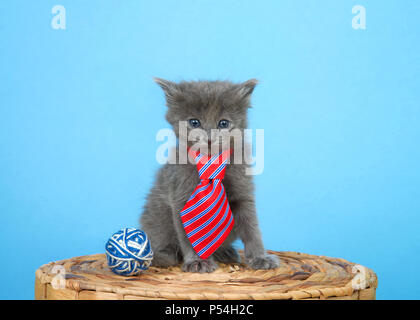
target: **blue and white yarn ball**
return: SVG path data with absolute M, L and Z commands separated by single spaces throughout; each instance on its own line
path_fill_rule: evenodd
M 120 275 L 129 276 L 136 275 L 150 266 L 153 256 L 153 252 L 146 233 L 138 229 L 132 228 L 125 228 L 113 234 L 106 244 L 105 248 L 108 265 L 113 272 Z

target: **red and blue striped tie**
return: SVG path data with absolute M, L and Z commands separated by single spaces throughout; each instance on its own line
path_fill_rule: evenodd
M 234 222 L 233 216 L 230 208 L 222 181 L 224 176 L 227 163 L 230 154 L 230 150 L 224 151 L 214 156 L 206 156 L 190 150 L 190 153 L 195 160 L 201 182 L 196 188 L 180 213 L 182 222 L 188 238 L 198 256 L 203 259 L 207 259 L 223 242 L 229 234 L 233 226 Z

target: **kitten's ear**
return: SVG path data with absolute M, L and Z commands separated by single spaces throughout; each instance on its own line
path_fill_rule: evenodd
M 256 79 L 250 79 L 238 85 L 238 94 L 243 98 L 249 99 L 254 90 L 256 85 L 258 84 L 258 80 Z
M 166 99 L 168 103 L 171 103 L 175 101 L 175 97 L 179 90 L 179 89 L 178 85 L 174 82 L 173 82 L 163 79 L 155 77 L 154 80 L 162 89 L 164 91 Z

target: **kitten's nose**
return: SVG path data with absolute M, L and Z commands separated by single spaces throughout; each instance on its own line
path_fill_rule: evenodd
M 210 129 L 208 130 L 206 130 L 207 137 L 207 141 L 210 145 L 212 141 L 212 134 Z
M 219 132 L 217 130 L 213 130 L 208 133 L 208 141 L 210 144 L 213 143 L 218 142 L 219 138 Z

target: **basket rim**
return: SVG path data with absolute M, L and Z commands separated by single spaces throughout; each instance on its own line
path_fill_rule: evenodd
M 258 299 L 304 299 L 317 298 L 321 299 L 331 297 L 341 297 L 352 296 L 355 292 L 370 289 L 376 290 L 378 283 L 377 275 L 370 268 L 364 267 L 366 271 L 366 288 L 354 289 L 352 283 L 354 277 L 342 286 L 335 286 L 313 289 L 309 288 L 284 292 L 266 292 L 259 294 L 258 292 L 248 293 L 221 293 L 223 299 L 239 300 Z M 65 288 L 79 292 L 85 290 L 95 292 L 112 293 L 125 296 L 126 295 L 148 298 L 179 299 L 209 299 L 210 295 L 203 292 L 202 294 L 196 293 L 178 292 L 168 289 L 164 290 L 160 289 L 153 290 L 149 289 L 130 288 L 126 288 L 115 286 L 103 285 L 80 279 L 65 279 Z M 78 256 L 47 263 L 38 268 L 35 273 L 37 280 L 44 285 L 51 285 L 53 278 L 48 272 L 53 265 L 61 265 L 73 260 L 82 260 L 86 261 L 104 258 L 105 254 L 100 253 Z M 356 264 L 340 258 L 334 258 L 322 255 L 314 255 L 289 251 L 279 251 L 267 250 L 267 253 L 279 255 L 296 256 L 300 258 L 318 259 L 322 259 L 332 263 L 340 262 L 349 264 L 355 266 Z M 131 277 L 115 275 L 116 279 L 126 279 Z M 242 256 L 243 250 L 238 250 Z

